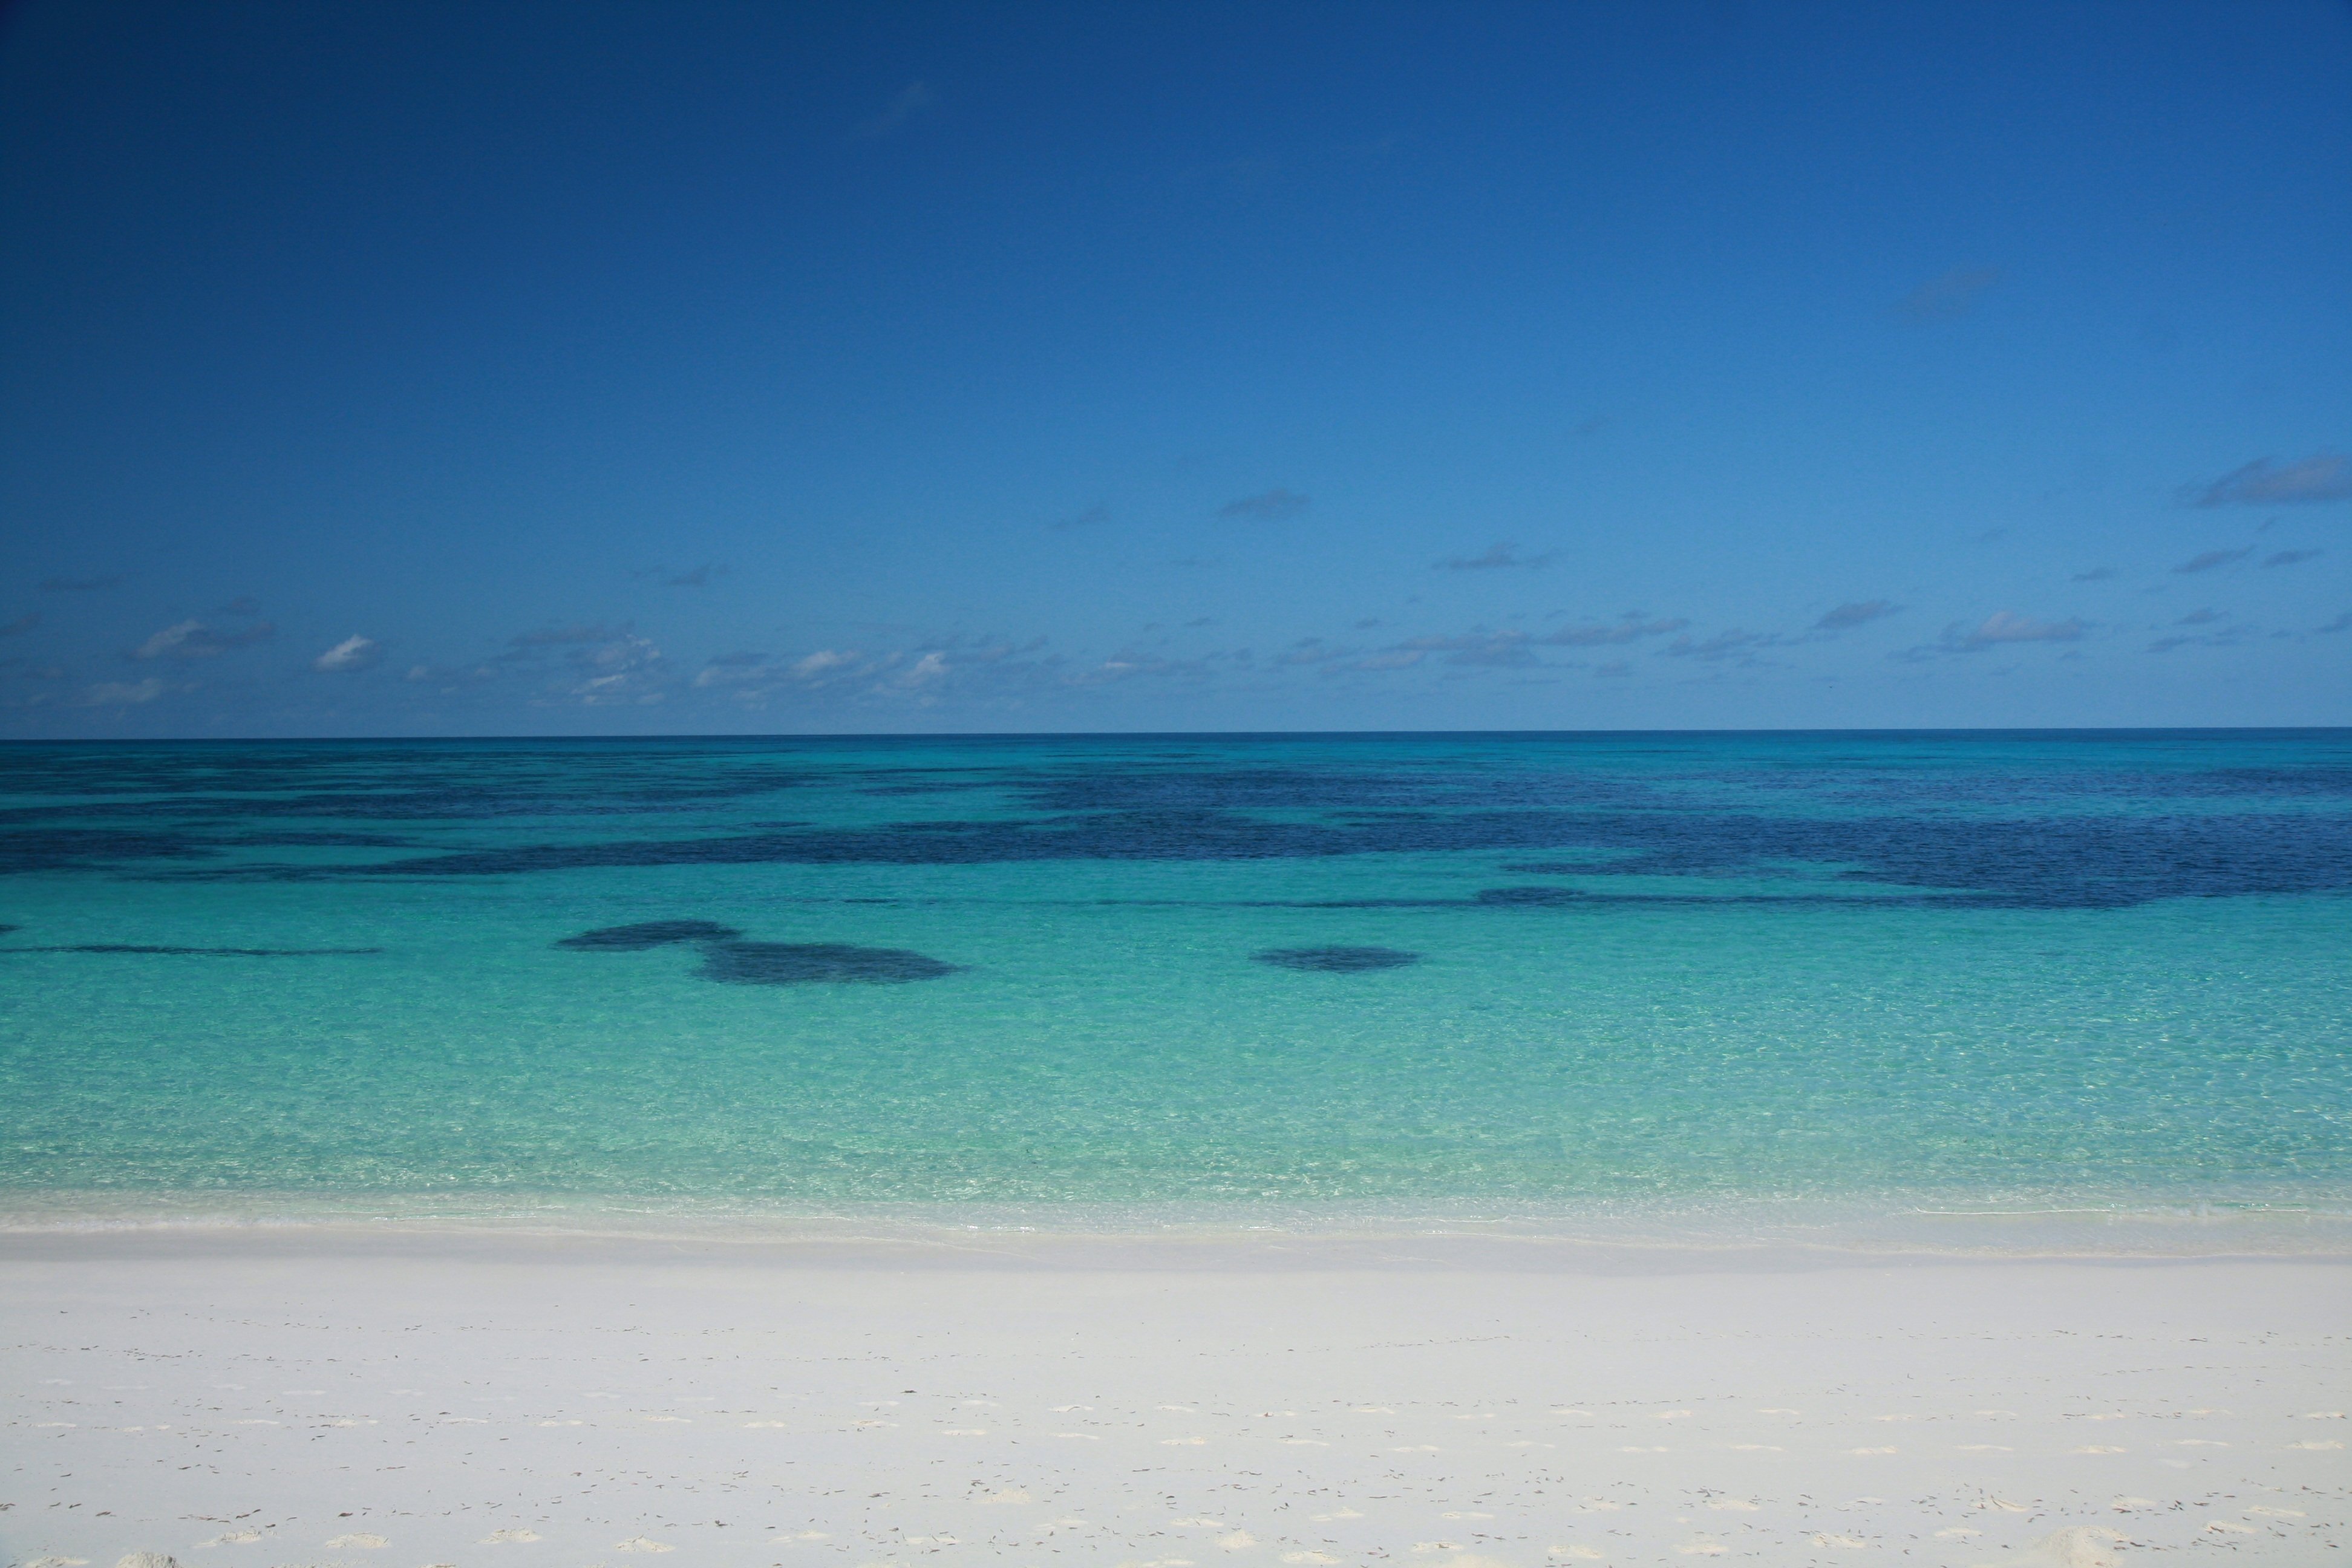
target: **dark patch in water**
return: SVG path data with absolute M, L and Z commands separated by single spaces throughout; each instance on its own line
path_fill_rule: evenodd
M 1081 816 L 1045 822 L 932 822 L 664 840 L 622 840 L 466 851 L 341 868 L 341 876 L 495 876 L 574 869 L 776 863 L 824 865 L 987 865 L 1055 860 L 1213 861 L 1570 847 L 1631 852 L 1629 858 L 1580 868 L 1580 874 L 1707 876 L 1769 864 L 1805 863 L 1843 869 L 1842 878 L 1958 892 L 1999 908 L 2116 908 L 2163 898 L 2305 892 L 2352 886 L 2352 820 L 2312 816 L 2062 817 L 2043 820 L 1783 818 L 1695 810 L 1629 815 L 1488 811 L 1396 821 L 1374 829 L 1212 813 Z M 232 869 L 226 876 L 305 879 L 326 873 L 310 868 Z
M 1813 869 L 1871 900 L 2018 909 L 2116 909 L 2158 900 L 2352 889 L 2352 746 L 2341 731 L 2242 731 L 2225 737 L 2177 733 L 1796 736 L 1732 742 L 1718 738 L 1474 737 L 1414 742 L 1283 737 L 1217 742 L 1004 739 L 974 763 L 968 740 L 17 744 L 1 750 L 0 873 L 67 871 L 229 882 L 502 876 L 593 868 L 730 865 L 964 866 L 1045 861 L 1220 861 L 1456 853 L 1524 859 L 1508 875 L 1712 878 Z M 1022 816 L 833 825 L 772 820 L 797 792 L 931 795 L 963 789 L 1019 803 Z M 573 818 L 572 842 L 486 843 L 466 831 L 550 816 Z M 247 858 L 268 844 L 354 851 L 341 863 L 259 864 Z M 1691 890 L 1645 889 L 1621 900 L 1685 903 Z M 407 843 L 417 852 L 368 862 L 362 853 Z M 410 838 L 397 829 L 446 823 L 453 831 Z M 663 826 L 632 834 L 629 819 L 656 812 Z
M 1480 889 L 1472 900 L 1478 905 L 1507 907 L 1553 907 L 1584 901 L 1587 896 L 1575 889 L 1553 887 L 1528 886 Z
M 215 852 L 208 842 L 178 832 L 133 829 L 79 828 L 47 828 L 0 832 L 0 874 L 36 873 L 103 866 L 122 860 L 163 860 L 199 858 Z M 157 815 L 151 807 L 146 816 Z
M 350 948 L 291 949 L 180 946 L 174 945 L 115 943 L 74 944 L 0 948 L 0 953 L 58 952 L 104 954 L 271 957 L 344 956 L 375 954 L 384 951 L 379 947 Z
M 702 977 L 721 983 L 743 984 L 899 984 L 937 978 L 959 972 L 959 967 L 908 950 L 865 947 L 838 943 L 780 943 L 730 940 L 713 942 L 706 949 Z
M 701 920 L 659 921 L 591 930 L 561 940 L 554 945 L 569 949 L 605 951 L 637 951 L 680 942 L 729 941 L 741 935 L 737 929 Z
M 1396 968 L 1419 962 L 1420 953 L 1376 946 L 1331 946 L 1324 947 L 1264 950 L 1251 955 L 1255 962 L 1296 971 L 1333 973 L 1358 973 Z

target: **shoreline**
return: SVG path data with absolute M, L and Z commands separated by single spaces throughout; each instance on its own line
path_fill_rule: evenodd
M 299 1261 L 465 1266 L 492 1262 L 565 1268 L 698 1266 L 797 1270 L 956 1270 L 1097 1273 L 1438 1272 L 1604 1278 L 1719 1273 L 1742 1275 L 1908 1269 L 1991 1270 L 2012 1266 L 2126 1270 L 2251 1267 L 2352 1270 L 2352 1255 L 2340 1251 L 2279 1252 L 1867 1248 L 1832 1242 L 1642 1240 L 1427 1232 L 1366 1234 L 1254 1233 L 1113 1234 L 940 1230 L 919 1233 L 573 1230 L 519 1226 L 384 1224 L 137 1225 L 0 1230 L 0 1262 L 17 1264 L 127 1263 L 257 1265 Z
M 1747 1213 L 1416 1213 L 1343 1207 L 1202 1210 L 1091 1205 L 1038 1208 L 871 1205 L 856 1210 L 713 1214 L 588 1204 L 422 1215 L 291 1205 L 225 1214 L 220 1205 L 166 1207 L 150 1203 L 100 1209 L 58 1205 L 0 1212 L 0 1256 L 53 1255 L 111 1237 L 130 1248 L 175 1243 L 184 1250 L 293 1247 L 461 1255 L 476 1247 L 698 1249 L 798 1257 L 982 1254 L 1078 1267 L 1182 1267 L 1256 1257 L 1326 1258 L 1340 1268 L 1402 1249 L 1444 1257 L 1450 1266 L 1543 1269 L 1671 1259 L 1819 1267 L 1942 1261 L 2352 1262 L 2352 1212 L 2286 1206 L 2083 1208 L 2018 1211 L 1867 1211 L 1759 1205 Z

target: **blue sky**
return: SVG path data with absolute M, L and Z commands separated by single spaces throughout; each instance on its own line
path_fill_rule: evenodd
M 0 735 L 124 735 L 2352 723 L 2352 7 L 2326 2 L 2177 5 L 107 5 L 28 0 L 0 23 Z

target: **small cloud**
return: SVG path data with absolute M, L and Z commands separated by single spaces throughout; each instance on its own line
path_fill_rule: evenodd
M 651 640 L 625 631 L 590 647 L 576 648 L 567 657 L 580 678 L 569 689 L 569 694 L 590 705 L 660 700 L 662 653 Z
M 1280 487 L 1258 494 L 1234 500 L 1219 508 L 1216 516 L 1229 519 L 1244 518 L 1260 521 L 1284 521 L 1301 515 L 1310 503 L 1310 499 Z
M 1958 319 L 1971 310 L 1979 297 L 2000 279 L 2001 274 L 1997 268 L 1962 267 L 1954 268 L 1918 286 L 1894 307 L 1895 316 L 1915 325 Z
M 737 686 L 772 679 L 777 673 L 768 662 L 765 655 L 753 652 L 730 652 L 713 657 L 693 679 L 691 685 L 697 689 Z
M 950 645 L 960 647 L 966 662 L 998 663 L 1040 651 L 1047 647 L 1049 639 L 1041 634 L 1019 644 L 1002 639 L 956 639 Z
M 0 638 L 16 637 L 31 631 L 41 624 L 41 616 L 37 613 L 30 613 L 5 623 L 0 623 Z
M 823 649 L 812 653 L 794 662 L 790 670 L 795 678 L 804 680 L 813 679 L 827 672 L 856 661 L 859 657 L 855 651 Z
M 1522 567 L 1528 568 L 1541 567 L 1554 559 L 1557 552 L 1546 552 L 1532 555 L 1521 554 L 1516 543 L 1505 542 L 1492 544 L 1482 554 L 1475 556 L 1454 556 L 1434 563 L 1437 570 L 1477 570 Z
M 2176 633 L 2160 637 L 2150 644 L 2147 652 L 2165 653 L 2185 646 L 2228 647 L 2242 641 L 2251 635 L 2252 628 L 2238 626 L 2203 634 Z M 2174 624 L 2180 626 L 2203 626 L 2224 621 L 2228 618 L 2221 613 L 2207 609 L 2195 612 Z
M 2115 569 L 2105 566 L 2100 566 L 2088 571 L 2074 574 L 2071 580 L 2075 583 L 2084 584 L 2112 580 L 2119 574 Z
M 2329 622 L 2314 629 L 2316 634 L 2324 635 L 2344 632 L 2352 629 L 2352 612 L 2347 612 L 2338 616 Z
M 1275 663 L 1283 666 L 1312 666 L 1345 657 L 1353 650 L 1328 644 L 1319 637 L 1309 637 L 1297 640 L 1276 658 Z
M 186 660 L 210 658 L 267 639 L 274 634 L 274 626 L 262 621 L 231 633 L 218 632 L 192 618 L 158 631 L 131 654 L 132 658 L 142 659 L 167 658 Z
M 663 579 L 665 585 L 678 587 L 702 587 L 718 578 L 727 575 L 730 568 L 722 563 L 705 563 L 689 570 Z
M 1108 522 L 1113 515 L 1107 503 L 1097 503 L 1074 515 L 1055 520 L 1047 524 L 1049 531 L 1065 531 L 1092 527 Z
M 2071 642 L 2079 640 L 2087 624 L 2073 618 L 2061 622 L 2049 622 L 2004 611 L 1994 613 L 1972 629 L 1964 629 L 1957 624 L 1945 632 L 1944 644 L 1950 652 L 1976 652 L 2001 645 L 2039 642 Z
M 2276 552 L 2264 559 L 2261 563 L 2265 568 L 2293 565 L 2315 558 L 2324 553 L 2323 550 L 2315 548 L 2284 551 Z
M 1815 624 L 1814 631 L 1834 633 L 1854 628 L 1899 612 L 1902 607 L 1885 600 L 1844 603 L 1823 615 Z
M 1649 637 L 1665 635 L 1684 629 L 1689 623 L 1684 618 L 1650 619 L 1634 613 L 1616 622 L 1560 626 L 1538 639 L 1546 645 L 1559 647 L 1592 647 L 1627 644 Z
M 877 115 L 859 125 L 854 134 L 861 140 L 887 136 L 934 104 L 937 97 L 925 83 L 914 80 L 893 96 Z
M 463 685 L 481 683 L 496 679 L 499 671 L 488 663 L 467 669 L 448 669 L 420 663 L 413 666 L 403 675 L 403 679 L 413 683 L 439 685 L 443 690 L 453 690 Z
M 1524 637 L 1518 634 L 1498 634 L 1489 638 L 1456 647 L 1448 654 L 1446 662 L 1452 665 L 1476 668 L 1515 668 L 1534 666 L 1541 662 L 1527 646 Z
M 1186 629 L 1194 629 L 1213 626 L 1220 624 L 1218 617 L 1207 616 L 1199 616 L 1187 621 L 1183 625 Z
M 1709 663 L 1735 659 L 1745 666 L 1761 662 L 1755 657 L 1758 649 L 1779 645 L 1782 640 L 1777 634 L 1751 633 L 1735 626 L 1700 642 L 1683 636 L 1659 652 L 1667 657 L 1696 658 Z
M 1412 638 L 1383 651 L 1392 655 L 1412 654 L 1414 658 L 1365 668 L 1400 668 L 1415 661 L 1423 654 L 1443 652 L 1449 665 L 1480 668 L 1521 668 L 1541 663 L 1529 646 L 1531 639 L 1524 631 L 1476 632 L 1448 637 L 1433 636 Z
M 2254 460 L 2203 487 L 2189 486 L 2181 492 L 2184 502 L 2201 507 L 2238 504 L 2260 506 L 2326 502 L 2352 498 L 2352 459 L 2334 452 L 2322 452 L 2284 466 L 2269 457 Z
M 107 590 L 118 585 L 125 580 L 120 574 L 84 578 L 53 577 L 43 580 L 38 585 L 41 590 L 48 592 L 90 592 Z
M 933 651 L 923 655 L 918 662 L 897 678 L 897 684 L 910 688 L 921 686 L 945 678 L 950 670 L 941 653 Z
M 2252 553 L 2252 547 L 2231 551 L 2208 551 L 2177 565 L 2171 569 L 2175 574 L 2185 574 L 2203 573 L 2242 560 Z
M 137 705 L 152 701 L 167 689 L 160 678 L 150 677 L 134 683 L 114 682 L 100 683 L 85 688 L 79 700 L 79 705 L 89 707 Z
M 238 596 L 220 607 L 219 614 L 242 617 L 250 617 L 259 615 L 261 608 L 260 602 L 251 595 Z
M 320 672 L 352 672 L 367 668 L 379 660 L 383 646 L 374 639 L 355 634 L 320 655 L 313 662 L 314 669 Z
M 1602 678 L 1629 678 L 1633 672 L 1633 666 L 1623 658 L 1605 662 L 1594 668 L 1593 675 Z
M 1359 631 L 1377 628 L 1383 624 L 1380 617 L 1365 617 L 1354 622 L 1351 628 Z
M 595 707 L 623 702 L 651 703 L 665 700 L 667 679 L 663 653 L 650 639 L 636 635 L 630 624 L 613 626 L 599 623 L 539 628 L 509 637 L 508 651 L 497 657 L 509 666 L 529 665 L 552 650 L 562 649 L 562 662 L 570 668 L 569 684 L 550 691 Z M 548 666 L 535 665 L 536 669 L 548 674 Z

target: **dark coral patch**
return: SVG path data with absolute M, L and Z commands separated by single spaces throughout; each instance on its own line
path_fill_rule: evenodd
M 959 967 L 909 950 L 864 947 L 839 943 L 785 943 L 720 940 L 707 947 L 701 974 L 709 980 L 739 984 L 897 984 L 938 978 L 958 972 Z
M 557 946 L 571 949 L 606 951 L 637 951 L 680 942 L 729 941 L 741 935 L 736 929 L 701 920 L 675 920 L 651 921 L 588 931 L 558 941 Z
M 101 954 L 254 957 L 353 956 L 377 954 L 384 951 L 379 947 L 295 949 L 219 947 L 117 943 L 86 943 L 0 949 L 0 952 L 61 952 Z
M 1251 955 L 1255 962 L 1297 971 L 1335 973 L 1358 973 L 1396 968 L 1419 962 L 1420 953 L 1376 946 L 1330 946 L 1323 947 L 1263 950 Z
M 1556 887 L 1528 886 L 1482 889 L 1475 894 L 1474 901 L 1479 905 L 1507 907 L 1552 907 L 1586 900 L 1587 896 L 1574 889 Z

